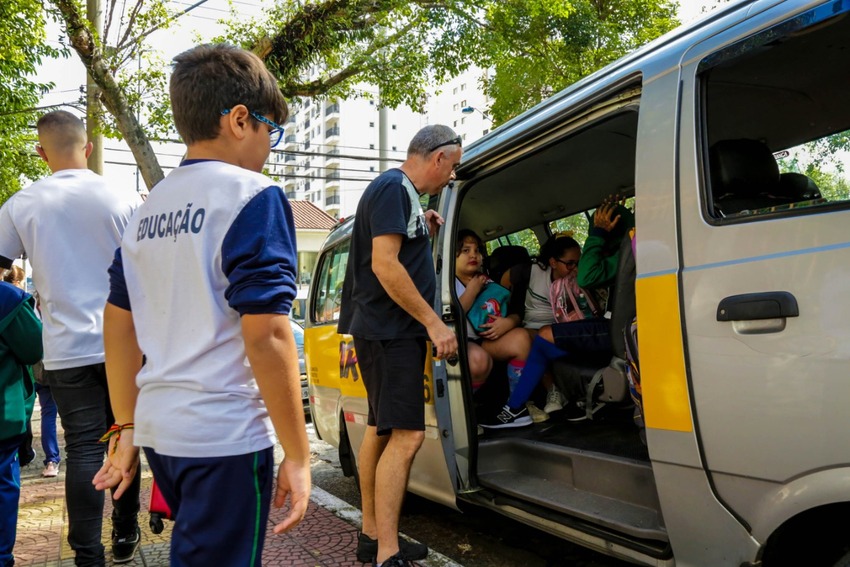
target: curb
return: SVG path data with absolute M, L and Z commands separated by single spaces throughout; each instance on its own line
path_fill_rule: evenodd
M 362 524 L 362 514 L 359 509 L 316 486 L 312 486 L 310 499 L 319 506 L 331 512 L 335 515 L 349 524 L 359 529 Z M 432 549 L 429 548 L 429 554 L 426 559 L 417 561 L 416 564 L 425 567 L 464 567 L 449 558 Z M 417 541 L 400 532 L 400 536 L 409 541 Z

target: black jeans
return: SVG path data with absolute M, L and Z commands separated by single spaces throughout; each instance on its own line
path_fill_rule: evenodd
M 66 443 L 66 467 L 65 486 L 69 522 L 68 541 L 75 554 L 75 564 L 79 566 L 96 566 L 105 565 L 104 548 L 101 537 L 104 497 L 103 492 L 96 491 L 91 481 L 103 464 L 106 444 L 98 441 L 114 421 L 109 401 L 105 367 L 103 363 L 87 366 L 58 370 L 44 370 L 44 382 L 49 385 L 58 408 Z M 113 499 L 112 523 L 114 531 L 122 535 L 134 534 L 137 524 L 139 505 L 140 475 L 138 471 L 133 483 L 118 501 Z

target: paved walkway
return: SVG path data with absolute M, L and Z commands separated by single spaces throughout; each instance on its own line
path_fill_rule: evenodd
M 357 533 L 360 522 L 360 511 L 315 486 L 307 514 L 303 522 L 286 534 L 274 535 L 269 527 L 264 550 L 262 564 L 266 566 L 295 566 L 312 567 L 341 566 L 362 567 L 355 557 Z M 38 454 L 34 462 L 22 469 L 22 488 L 15 551 L 16 566 L 73 566 L 73 553 L 67 544 L 67 526 L 64 503 L 64 459 L 58 477 L 47 480 L 41 477 L 43 455 L 40 446 L 40 416 L 37 403 L 33 418 L 34 446 Z M 142 545 L 134 561 L 125 565 L 133 567 L 167 566 L 172 522 L 166 521 L 162 534 L 153 534 L 148 524 L 148 507 L 152 477 L 149 468 L 143 463 L 140 523 L 142 530 Z M 449 559 L 432 551 L 428 558 L 417 565 L 432 567 L 459 567 Z M 111 502 L 107 497 L 104 515 L 103 540 L 107 550 L 107 564 L 111 562 L 109 541 Z M 282 520 L 287 510 L 271 508 L 270 526 Z M 60 446 L 64 443 L 59 426 Z

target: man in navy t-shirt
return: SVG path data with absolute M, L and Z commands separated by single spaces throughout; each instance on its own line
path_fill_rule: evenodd
M 454 356 L 458 347 L 456 337 L 433 309 L 436 282 L 429 237 L 443 221 L 435 211 L 423 212 L 418 200 L 420 194 L 437 195 L 453 179 L 462 154 L 461 139 L 447 126 L 433 125 L 420 130 L 410 143 L 406 161 L 398 168 L 383 173 L 368 186 L 357 207 L 338 329 L 339 333 L 352 334 L 369 405 L 368 426 L 359 455 L 363 523 L 357 550 L 358 559 L 386 567 L 407 565 L 428 555 L 427 546 L 398 540 L 398 520 L 411 464 L 424 438 L 424 399 L 422 379 L 426 355 L 426 340 L 431 339 L 438 359 Z

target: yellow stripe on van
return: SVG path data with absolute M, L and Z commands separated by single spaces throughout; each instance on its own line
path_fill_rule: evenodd
M 305 361 L 307 368 L 308 378 L 313 385 L 329 388 L 338 389 L 342 397 L 366 397 L 366 391 L 363 384 L 351 336 L 337 333 L 335 323 L 305 329 Z M 434 389 L 430 343 L 423 373 L 423 383 L 425 404 L 434 405 Z
M 637 279 L 636 286 L 638 317 L 638 339 L 641 383 L 646 427 L 685 432 L 692 431 L 693 427 L 687 385 L 681 321 L 680 317 L 677 278 L 675 273 Z

